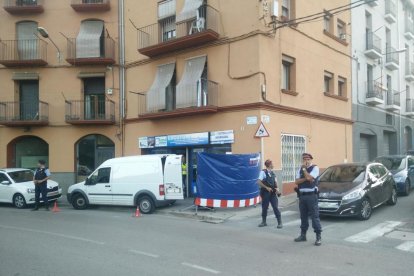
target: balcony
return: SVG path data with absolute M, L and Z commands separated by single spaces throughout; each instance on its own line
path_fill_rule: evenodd
M 406 81 L 410 82 L 414 81 L 414 63 L 412 62 L 406 62 L 405 69 L 405 77 Z
M 90 43 L 85 43 L 85 41 L 80 42 L 75 38 L 69 38 L 67 41 L 67 56 L 66 61 L 73 65 L 111 65 L 115 63 L 115 41 L 109 37 L 105 37 L 100 40 L 98 46 L 95 39 L 91 40 Z
M 19 15 L 36 14 L 41 13 L 44 11 L 43 6 L 43 0 L 4 0 L 4 9 L 9 13 L 15 15 Z
M 405 30 L 404 35 L 408 41 L 414 39 L 414 22 L 410 19 L 407 16 L 405 19 Z
M 161 110 L 155 110 L 147 105 L 146 94 L 139 95 L 138 108 L 138 119 L 145 119 L 154 120 L 159 119 L 177 117 L 190 116 L 213 113 L 217 113 L 218 107 L 219 85 L 215 82 L 203 79 L 200 79 L 196 85 L 187 85 L 183 89 L 183 95 L 175 97 L 174 101 L 166 104 L 166 108 Z
M 400 93 L 396 91 L 390 90 L 389 89 L 386 93 L 386 98 L 385 109 L 389 111 L 395 111 L 400 110 Z
M 21 67 L 42 66 L 47 65 L 47 44 L 45 41 L 37 39 L 30 40 L 4 40 L 0 41 L 0 64 L 1 64 L 7 67 Z
M 192 47 L 200 45 L 217 40 L 220 36 L 219 29 L 220 26 L 219 21 L 220 16 L 217 10 L 209 6 L 201 6 L 198 10 L 198 16 L 190 20 L 176 23 L 174 17 L 168 18 L 157 23 L 138 29 L 138 52 L 149 57 L 153 57 L 170 52 Z
M 71 6 L 75 11 L 80 12 L 101 12 L 110 10 L 110 1 L 108 0 L 72 0 L 71 2 Z
M 379 0 L 365 0 L 366 4 L 367 4 L 372 7 L 378 6 L 378 4 Z
M 377 59 L 382 57 L 381 50 L 382 49 L 381 44 L 381 38 L 372 32 L 367 32 L 366 35 L 366 48 L 365 52 L 364 52 L 366 56 L 373 59 Z
M 414 117 L 414 99 L 412 99 L 408 98 L 407 100 L 406 98 L 406 110 L 405 115 L 410 117 Z
M 110 100 L 96 100 L 94 101 L 76 100 L 74 101 L 65 101 L 65 120 L 68 124 L 77 125 L 110 125 L 115 124 L 115 103 Z
M 20 127 L 43 126 L 48 125 L 49 121 L 49 116 L 48 103 L 42 102 L 41 101 L 37 104 L 30 102 L 0 102 L 0 125 L 11 127 Z
M 391 47 L 387 47 L 386 54 L 386 58 L 385 67 L 390 70 L 395 70 L 399 69 L 399 54 L 395 48 Z
M 368 82 L 367 85 L 366 104 L 373 105 L 379 105 L 384 103 L 383 89 L 380 82 L 375 81 L 373 82 Z
M 390 1 L 385 1 L 385 20 L 391 24 L 396 22 L 397 21 L 396 18 L 397 12 L 396 5 L 393 1 L 389 0 Z

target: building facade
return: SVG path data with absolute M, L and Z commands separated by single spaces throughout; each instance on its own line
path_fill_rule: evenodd
M 265 158 L 273 160 L 285 193 L 291 191 L 297 169 L 300 165 L 302 152 L 312 152 L 318 165 L 323 168 L 332 164 L 352 160 L 351 76 L 350 11 L 346 10 L 340 13 L 328 12 L 334 8 L 346 5 L 351 1 L 313 1 L 285 0 L 281 1 L 199 0 L 167 0 L 163 1 L 126 1 L 125 17 L 131 21 L 125 23 L 126 97 L 124 136 L 125 154 L 175 153 L 186 155 L 188 163 L 189 195 L 194 191 L 191 186 L 196 177 L 197 152 L 224 153 L 242 153 L 261 152 Z M 302 23 L 299 19 L 305 16 L 323 13 L 316 20 Z M 259 127 L 262 121 L 265 128 Z
M 413 148 L 413 123 L 414 113 L 413 100 L 414 64 L 413 59 L 414 25 L 413 21 L 414 7 L 414 2 L 410 0 L 384 0 L 371 1 L 367 0 L 365 5 L 352 10 L 352 52 L 353 56 L 352 67 L 352 99 L 354 126 L 353 136 L 354 146 L 353 153 L 355 161 L 369 161 L 380 155 L 397 154 L 403 154 Z
M 118 0 L 88 1 L 79 0 L 63 1 L 34 0 L 27 1 L 1 0 L 0 14 L 0 167 L 21 167 L 34 168 L 38 159 L 45 159 L 48 163 L 55 179 L 64 187 L 82 179 L 92 171 L 103 161 L 114 156 L 121 155 L 119 118 L 118 13 Z

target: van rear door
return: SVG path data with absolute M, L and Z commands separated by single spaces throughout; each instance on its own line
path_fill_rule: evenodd
M 181 167 L 182 163 L 181 159 L 183 158 L 179 155 L 170 155 L 166 157 L 164 171 L 164 183 L 165 199 L 170 200 L 184 199 L 182 172 Z

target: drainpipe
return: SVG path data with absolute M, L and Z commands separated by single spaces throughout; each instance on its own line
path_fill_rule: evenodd
M 125 36 L 124 13 L 124 0 L 118 0 L 118 4 L 119 36 L 119 79 L 120 86 L 119 113 L 120 124 L 121 142 L 121 156 L 124 156 L 125 152 L 125 128 L 124 124 L 125 114 Z

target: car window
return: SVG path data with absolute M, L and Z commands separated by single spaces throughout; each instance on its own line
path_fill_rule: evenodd
M 376 165 L 376 167 L 375 165 L 376 169 L 378 172 L 380 176 L 380 177 L 384 177 L 387 173 L 387 171 L 385 167 L 380 165 Z
M 12 179 L 15 183 L 19 183 L 28 182 L 33 180 L 33 172 L 30 170 L 22 170 L 20 171 L 14 171 L 7 174 L 12 178 Z
M 92 174 L 90 178 L 91 184 L 104 183 L 109 183 L 110 178 L 111 168 L 100 168 Z
M 378 179 L 379 178 L 381 177 L 380 173 L 378 172 L 376 166 L 371 166 L 369 170 L 369 173 L 373 176 Z
M 408 167 L 413 166 L 414 164 L 414 159 L 410 157 L 408 159 Z
M 4 181 L 10 182 L 10 181 L 6 175 L 2 173 L 0 173 L 0 183 L 2 183 Z

